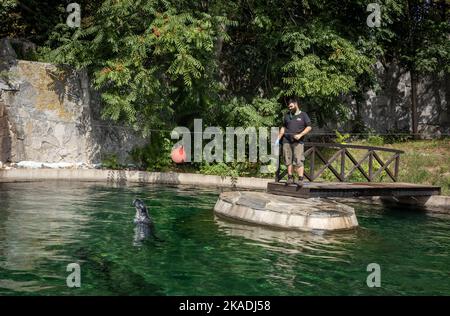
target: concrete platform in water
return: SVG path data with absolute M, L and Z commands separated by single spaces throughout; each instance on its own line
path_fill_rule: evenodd
M 349 206 L 333 201 L 329 201 L 317 198 L 312 198 L 308 199 L 274 195 L 269 193 L 246 191 L 233 191 L 221 193 L 217 202 L 214 208 L 215 214 L 218 216 L 255 224 L 270 226 L 277 228 L 306 231 L 313 230 L 323 230 L 330 231 L 351 229 L 358 226 L 357 219 L 353 208 Z

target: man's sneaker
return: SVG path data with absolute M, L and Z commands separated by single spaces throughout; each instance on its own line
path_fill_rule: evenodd
M 299 187 L 302 187 L 303 185 L 303 178 L 299 178 L 296 182 L 295 180 L 295 184 Z
M 293 176 L 288 176 L 288 178 L 286 184 L 289 185 L 294 183 L 294 179 Z

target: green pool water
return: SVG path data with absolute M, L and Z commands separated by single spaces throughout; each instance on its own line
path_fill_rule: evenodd
M 305 233 L 276 231 L 224 221 L 214 216 L 213 209 L 220 190 L 185 187 L 170 187 L 157 185 L 135 186 L 119 186 L 91 183 L 34 182 L 32 183 L 0 183 L 0 295 L 295 295 L 450 295 L 450 216 L 432 215 L 406 209 L 391 209 L 379 206 L 354 205 L 360 225 L 359 230 L 337 234 Z M 139 196 L 146 202 L 156 223 L 157 233 L 165 242 L 150 241 L 140 246 L 133 246 L 134 212 L 130 201 Z M 81 288 L 70 288 L 66 285 L 67 267 L 71 263 L 79 263 L 81 271 Z M 375 262 L 381 266 L 381 288 L 369 288 L 366 283 L 369 273 L 366 266 Z

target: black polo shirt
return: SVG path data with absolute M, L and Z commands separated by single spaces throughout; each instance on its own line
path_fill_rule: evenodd
M 311 126 L 311 121 L 309 117 L 305 112 L 301 111 L 297 116 L 289 112 L 284 116 L 284 123 L 285 131 L 283 139 L 283 143 L 289 142 L 287 143 L 299 142 L 303 141 L 304 136 L 299 140 L 295 140 L 294 137 L 297 134 L 301 133 L 307 126 Z

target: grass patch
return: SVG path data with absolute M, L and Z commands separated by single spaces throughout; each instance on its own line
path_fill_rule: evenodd
M 450 139 L 447 138 L 439 140 L 423 140 L 402 142 L 390 144 L 385 144 L 383 147 L 398 149 L 406 152 L 400 156 L 399 182 L 405 182 L 440 186 L 442 190 L 442 195 L 450 195 Z M 388 159 L 389 153 L 381 153 L 382 160 Z M 368 145 L 366 142 L 361 141 L 353 144 Z
M 381 143 L 374 144 L 374 138 L 351 143 L 356 145 L 375 146 L 397 149 L 405 152 L 400 157 L 400 165 L 398 179 L 399 182 L 403 182 L 441 186 L 442 195 L 450 195 L 450 139 L 410 141 L 381 145 Z M 325 181 L 334 182 L 338 181 L 330 170 L 326 169 L 316 181 Z M 368 182 L 359 170 L 355 170 L 347 181 L 352 182 Z M 368 151 L 360 149 L 349 149 L 350 152 L 358 162 Z M 320 148 L 320 151 L 327 161 L 336 151 L 335 149 Z M 375 180 L 377 182 L 391 182 L 392 180 L 384 170 Z M 393 153 L 376 151 L 383 161 L 387 161 Z M 340 157 L 331 165 L 340 173 Z M 324 165 L 316 158 L 315 168 L 315 174 Z M 353 166 L 349 159 L 346 159 L 346 176 Z M 368 158 L 360 165 L 368 175 Z M 379 163 L 374 159 L 373 161 L 374 173 L 380 168 Z M 310 162 L 308 158 L 305 163 L 305 168 L 306 172 L 310 173 Z M 394 173 L 394 163 L 388 166 L 392 173 Z

